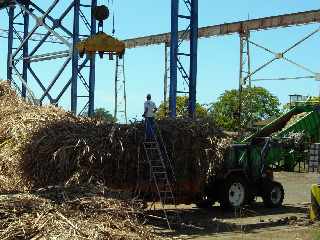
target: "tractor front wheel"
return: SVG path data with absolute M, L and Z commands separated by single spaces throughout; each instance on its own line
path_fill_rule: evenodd
M 273 181 L 269 181 L 263 184 L 263 191 L 262 195 L 263 201 L 265 206 L 271 208 L 276 208 L 281 206 L 283 202 L 284 198 L 284 190 L 282 185 L 278 182 Z

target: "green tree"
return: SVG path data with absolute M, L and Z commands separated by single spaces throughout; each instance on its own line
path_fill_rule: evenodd
M 177 108 L 177 117 L 181 118 L 182 117 L 188 117 L 188 97 L 186 96 L 177 96 L 176 104 Z M 160 105 L 156 114 L 156 116 L 158 119 L 162 119 L 166 117 L 167 117 L 169 108 L 167 103 L 162 102 Z M 206 118 L 207 116 L 208 111 L 207 110 L 204 106 L 198 103 L 196 105 L 196 117 L 199 118 Z
M 279 99 L 264 88 L 260 87 L 254 87 L 250 88 L 244 88 L 241 95 L 241 121 L 239 126 L 239 120 L 240 98 L 239 90 L 228 90 L 219 97 L 217 102 L 212 104 L 209 110 L 209 114 L 219 126 L 227 130 L 233 131 L 241 129 L 249 129 L 253 126 L 249 126 L 258 121 L 269 119 L 270 117 L 274 117 L 280 115 L 280 106 Z
M 114 117 L 109 111 L 104 108 L 96 108 L 93 116 L 96 120 L 97 119 L 101 121 L 104 121 L 112 123 L 114 123 L 118 120 L 114 118 Z

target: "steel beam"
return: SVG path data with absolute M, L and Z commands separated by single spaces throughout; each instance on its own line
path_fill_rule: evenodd
M 254 31 L 270 29 L 275 28 L 286 27 L 309 24 L 312 23 L 320 22 L 320 10 L 310 10 L 312 11 L 301 12 L 268 17 L 236 22 L 216 25 L 199 28 L 198 38 L 207 38 L 216 36 L 227 35 L 242 32 L 243 28 L 249 31 Z M 139 37 L 125 40 L 126 47 L 127 49 L 152 45 L 157 45 L 165 43 L 169 43 L 171 40 L 171 33 L 164 33 L 162 34 L 152 35 L 143 37 Z M 190 33 L 184 34 L 184 31 L 180 31 L 178 37 L 188 41 Z
M 195 118 L 196 94 L 197 61 L 198 33 L 198 0 L 193 0 L 183 1 L 181 5 L 185 5 L 189 15 L 179 14 L 181 10 L 179 4 L 179 0 L 172 0 L 171 15 L 171 34 L 172 38 L 170 38 L 170 85 L 169 108 L 169 117 L 176 118 L 176 103 L 177 93 L 184 93 L 188 94 L 188 109 L 189 117 Z M 182 48 L 179 47 L 184 39 L 181 35 L 179 37 L 179 19 L 181 19 L 188 22 L 187 29 L 183 31 L 182 36 L 188 36 L 190 41 L 189 52 L 184 53 Z M 181 87 L 181 86 L 178 82 L 177 69 L 181 74 L 182 79 L 189 89 L 181 91 L 176 88 Z M 189 71 L 183 64 L 183 57 L 187 58 L 189 62 Z
M 24 79 L 25 83 L 22 83 L 22 89 L 21 87 L 22 93 L 22 97 L 25 98 L 26 98 L 26 93 L 27 91 L 26 86 L 28 82 L 28 72 L 29 60 L 27 60 L 29 48 L 28 49 L 29 35 L 29 14 L 26 10 L 23 14 L 24 14 L 23 19 L 24 17 L 24 32 L 23 36 L 25 40 L 23 43 L 23 63 L 22 78 Z M 29 10 L 29 5 L 28 2 L 25 6 L 25 8 Z
M 76 47 L 76 45 L 79 41 L 79 27 L 80 13 L 79 15 L 80 9 L 80 0 L 74 0 L 74 9 L 73 30 L 73 44 L 72 49 L 73 47 L 72 64 L 72 71 L 71 92 L 71 111 L 75 114 L 77 114 L 77 90 L 78 83 L 77 85 L 78 75 L 78 59 L 79 61 L 78 53 Z
M 90 61 L 89 80 L 89 93 L 88 112 L 88 116 L 92 116 L 94 115 L 94 111 L 95 87 L 95 66 L 96 58 L 95 54 L 91 56 L 90 57 Z M 95 35 L 96 33 L 96 20 L 91 11 L 91 35 Z M 92 8 L 95 8 L 97 5 L 97 0 L 92 0 Z
M 169 116 L 173 118 L 177 117 L 176 116 L 176 106 L 177 84 L 177 73 L 178 41 L 178 22 L 179 4 L 179 0 L 172 0 L 171 3 L 171 37 L 172 35 L 170 46 L 170 83 L 169 104 Z
M 191 14 L 190 35 L 190 66 L 189 87 L 189 117 L 194 118 L 196 117 L 195 112 L 196 114 L 196 100 L 197 78 L 197 63 L 198 41 L 198 0 L 192 0 L 191 3 Z
M 12 5 L 9 7 L 8 14 L 9 18 L 8 35 L 8 41 L 7 66 L 7 80 L 12 81 L 12 61 L 13 43 L 14 38 L 13 35 L 13 31 L 14 13 L 14 9 L 15 9 L 14 5 Z
M 168 69 L 169 71 L 168 64 L 168 58 L 169 60 L 168 53 L 169 48 L 168 44 L 165 44 L 164 49 L 165 52 L 164 53 L 165 58 L 163 59 L 165 60 L 164 64 L 165 68 L 164 77 L 164 93 L 163 97 L 164 97 L 163 101 L 165 106 L 165 111 L 167 115 L 167 101 L 168 97 L 167 99 L 168 85 Z
M 78 78 L 84 84 L 85 90 L 89 92 L 89 96 L 85 96 L 89 99 L 85 106 L 89 106 L 88 115 L 92 115 L 94 108 L 95 62 L 94 56 L 89 66 L 89 59 L 86 58 L 79 66 L 79 61 L 78 53 L 74 47 L 79 40 L 79 36 L 85 36 L 82 32 L 80 34 L 80 14 L 81 8 L 87 7 L 91 8 L 97 5 L 97 0 L 90 0 L 91 4 L 82 4 L 82 0 L 71 1 L 67 7 L 62 9 L 57 5 L 62 1 L 58 0 L 47 1 L 51 4 L 42 5 L 47 9 L 42 9 L 35 1 L 15 0 L 16 13 L 13 11 L 13 7 L 8 6 L 9 24 L 8 35 L 9 39 L 8 43 L 7 70 L 7 76 L 9 80 L 12 79 L 14 86 L 18 86 L 15 81 L 19 80 L 23 86 L 18 88 L 20 95 L 29 98 L 34 96 L 30 87 L 34 85 L 30 81 L 34 81 L 39 85 L 43 92 L 38 94 L 36 102 L 42 103 L 47 97 L 53 104 L 57 103 L 60 99 L 71 86 L 71 108 L 72 112 L 77 113 L 78 104 L 82 104 L 84 101 L 77 101 L 78 96 L 77 92 L 84 90 L 82 85 L 78 86 Z M 58 69 L 52 80 L 47 83 L 44 82 L 40 72 L 34 71 L 38 62 L 48 61 L 59 58 L 66 58 L 66 60 L 60 69 Z M 57 81 L 64 80 L 64 72 L 71 71 L 70 77 L 55 98 L 53 92 L 53 88 Z M 56 52 L 42 51 L 46 49 L 39 50 L 45 43 L 56 43 L 64 46 L 63 50 Z M 85 13 L 92 11 L 87 11 L 82 14 L 81 19 L 87 24 L 91 22 L 92 29 L 86 35 L 94 34 L 96 21 L 91 15 L 91 20 L 87 20 Z M 73 17 L 74 23 L 67 28 L 63 26 L 63 20 L 68 15 Z M 34 24 L 33 28 L 29 30 L 29 18 L 33 19 Z M 32 44 L 33 48 L 28 50 L 28 41 L 34 41 L 38 43 Z M 84 67 L 90 67 L 88 72 L 80 72 Z M 62 30 L 66 35 L 60 34 Z M 11 74 L 14 70 L 15 75 Z M 44 29 L 47 32 L 43 33 Z

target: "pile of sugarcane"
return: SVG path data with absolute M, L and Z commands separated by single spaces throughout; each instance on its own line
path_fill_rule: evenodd
M 54 185 L 69 186 L 87 184 L 101 184 L 114 189 L 124 189 L 134 193 L 149 186 L 150 172 L 143 147 L 144 137 L 144 123 L 138 122 L 127 125 L 105 123 L 88 118 L 76 117 L 60 108 L 49 106 L 42 107 L 30 105 L 19 98 L 6 82 L 0 82 L 0 192 L 23 192 Z M 212 124 L 205 121 L 193 121 L 182 119 L 180 120 L 163 120 L 158 122 L 169 156 L 172 161 L 177 181 L 176 191 L 192 194 L 199 193 L 210 175 L 220 170 L 223 164 L 224 153 L 231 140 Z
M 65 189 L 52 189 L 31 194 L 0 195 L 0 239 L 4 240 L 27 239 L 72 239 L 76 240 L 81 239 L 100 239 L 147 240 L 160 239 L 153 234 L 151 228 L 140 224 L 144 219 L 144 215 L 140 209 L 140 205 L 132 201 L 119 200 L 112 198 L 107 198 L 97 189 L 86 187 L 88 188 Z

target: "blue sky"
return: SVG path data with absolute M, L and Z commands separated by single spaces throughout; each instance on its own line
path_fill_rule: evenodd
M 213 102 L 226 90 L 238 87 L 239 63 L 239 35 L 234 35 L 199 40 L 198 67 L 198 86 L 197 91 L 198 101 L 203 104 Z M 125 56 L 128 106 L 128 112 L 129 118 L 140 117 L 143 110 L 143 102 L 146 94 L 150 92 L 158 105 L 163 98 L 164 52 L 164 46 L 150 46 L 150 47 L 131 49 L 127 51 Z M 298 0 L 271 0 L 267 1 L 249 0 L 236 1 L 228 0 L 223 1 L 199 0 L 199 25 L 204 26 L 282 14 L 316 9 L 320 8 L 319 1 L 315 0 L 302 1 Z M 126 0 L 114 0 L 116 37 L 123 39 L 170 31 L 170 0 L 159 1 L 149 0 L 130 1 Z M 255 32 L 251 32 L 251 40 L 279 53 L 320 26 L 312 23 L 311 25 Z M 105 58 L 97 61 L 96 94 L 96 107 L 104 107 L 113 112 L 114 80 L 114 63 Z M 254 85 L 265 87 L 280 99 L 283 104 L 288 100 L 288 94 L 319 95 L 319 83 L 313 80 L 293 80 L 291 81 L 279 81 L 255 82 Z M 291 52 L 287 56 L 300 63 L 307 66 L 315 72 L 320 72 L 319 50 L 320 38 L 320 32 Z M 283 62 L 279 61 L 274 63 L 256 75 L 256 78 L 292 77 L 310 75 L 302 70 Z M 35 70 L 41 75 L 44 82 L 48 83 L 63 61 L 59 60 L 53 63 L 35 66 Z M 252 46 L 251 51 L 252 70 L 273 57 L 273 56 Z M 0 39 L 0 78 L 6 78 L 6 54 L 7 44 L 5 39 Z M 0 28 L 7 28 L 7 16 L 3 9 L 0 13 Z M 60 102 L 64 107 L 69 108 L 69 91 Z M 105 32 L 111 33 L 111 21 L 105 24 Z M 62 11 L 68 1 L 62 1 L 57 11 Z M 59 46 L 49 45 L 54 50 L 59 50 Z M 62 79 L 57 86 L 62 86 L 64 83 Z M 70 24 L 70 18 L 66 20 L 66 25 Z M 100 0 L 100 4 L 109 2 Z M 39 89 L 34 87 L 36 95 Z M 68 73 L 63 77 L 68 78 Z M 38 3 L 44 2 L 35 0 Z

